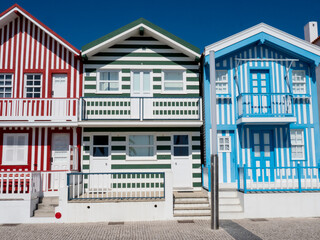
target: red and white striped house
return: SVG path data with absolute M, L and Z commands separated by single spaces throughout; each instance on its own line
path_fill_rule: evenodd
M 78 170 L 80 158 L 78 152 L 81 141 L 81 130 L 78 126 L 79 99 L 82 94 L 82 64 L 79 50 L 74 47 L 65 40 L 19 6 L 15 4 L 0 15 L 0 182 L 7 172 L 30 172 L 39 171 L 44 172 L 62 170 Z

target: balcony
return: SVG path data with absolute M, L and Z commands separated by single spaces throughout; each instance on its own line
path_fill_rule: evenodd
M 95 120 L 95 122 L 101 120 L 116 121 L 119 125 L 119 122 L 129 122 L 129 120 L 134 124 L 139 124 L 139 122 L 146 124 L 146 122 L 154 120 L 159 120 L 163 122 L 167 122 L 186 120 L 195 121 L 199 124 L 202 120 L 201 111 L 201 98 L 143 98 L 139 97 L 135 98 L 111 98 L 105 97 L 103 98 L 82 98 L 82 111 L 81 120 L 83 121 L 90 122 L 87 120 Z
M 287 123 L 296 122 L 296 118 L 293 113 L 293 95 L 288 93 L 241 93 L 237 98 L 237 124 L 283 124 Z
M 14 125 L 25 124 L 25 122 L 32 123 L 39 125 L 43 123 L 49 124 L 55 122 L 59 123 L 61 126 L 61 122 L 67 122 L 71 123 L 77 121 L 78 111 L 78 99 L 60 99 L 56 98 L 52 99 L 47 99 L 39 98 L 35 99 L 30 98 L 16 99 L 9 98 L 7 99 L 0 99 L 0 125 L 5 126 L 7 122 L 10 126 Z

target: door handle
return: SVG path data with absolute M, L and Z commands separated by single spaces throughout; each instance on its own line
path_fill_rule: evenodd
M 109 163 L 105 163 L 106 167 L 108 164 Z

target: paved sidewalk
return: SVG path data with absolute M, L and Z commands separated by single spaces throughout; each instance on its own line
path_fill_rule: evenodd
M 0 239 L 43 239 L 47 240 L 54 239 L 135 239 L 139 240 L 146 239 L 177 239 L 192 240 L 203 239 L 207 240 L 212 239 L 291 239 L 320 239 L 320 218 L 306 218 L 292 219 L 266 219 L 261 221 L 261 219 L 229 220 L 222 220 L 220 226 L 220 230 L 214 232 L 210 228 L 210 221 L 204 220 L 197 220 L 192 223 L 179 223 L 175 221 L 149 222 L 102 223 L 70 224 L 36 224 L 0 225 Z

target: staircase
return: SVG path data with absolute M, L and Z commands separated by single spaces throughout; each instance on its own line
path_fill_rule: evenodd
M 209 198 L 209 192 L 202 190 L 203 191 L 187 192 L 174 192 L 174 218 L 178 220 L 199 219 L 210 219 L 211 213 Z M 228 189 L 220 189 L 219 194 L 219 219 L 239 219 L 243 218 L 243 208 L 236 189 L 226 188 Z
M 40 199 L 41 204 L 40 202 L 39 205 L 38 203 L 37 210 L 34 211 L 34 217 L 55 217 L 55 206 L 56 208 L 59 204 L 59 197 L 44 197 Z

